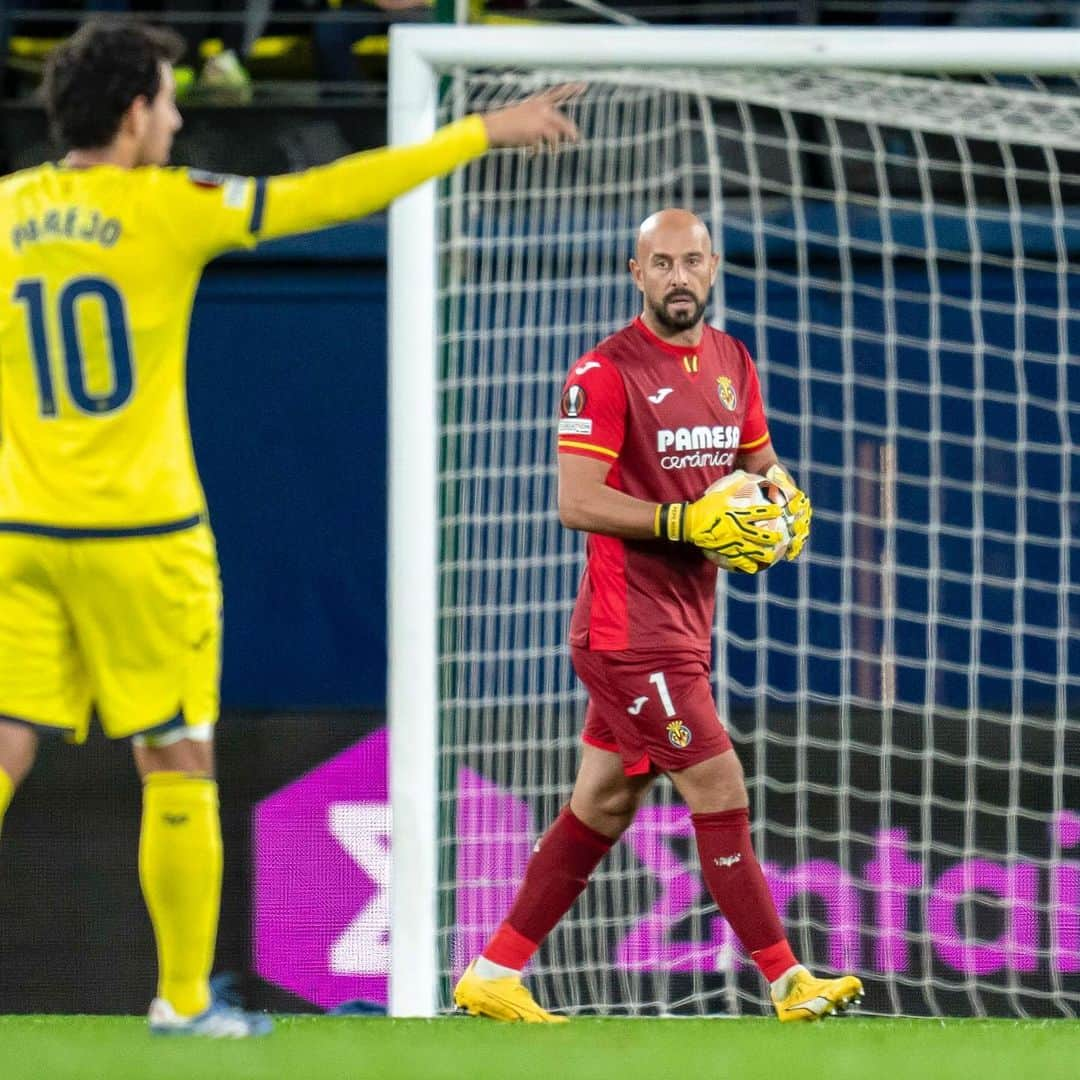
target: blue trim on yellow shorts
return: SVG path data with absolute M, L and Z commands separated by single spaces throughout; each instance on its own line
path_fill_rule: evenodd
M 0 722 L 10 722 L 31 728 L 41 733 L 61 736 L 77 734 L 79 730 L 77 727 L 69 727 L 45 723 L 10 714 L 0 713 Z M 186 719 L 182 708 L 171 717 L 148 728 L 118 737 L 122 738 L 132 738 L 138 736 L 158 736 L 179 728 L 186 726 Z
M 169 732 L 175 729 L 186 726 L 186 721 L 182 707 L 181 707 L 173 716 L 153 726 L 134 733 L 128 737 L 141 736 L 158 736 Z
M 266 177 L 260 177 L 255 179 L 255 188 L 252 203 L 252 208 L 248 227 L 251 234 L 257 236 L 261 230 L 264 216 L 266 196 Z
M 150 525 L 105 527 L 78 527 L 56 526 L 36 523 L 0 520 L 0 532 L 39 536 L 55 539 L 114 539 L 165 535 L 190 529 L 202 523 L 204 518 L 201 513 L 184 518 Z
M 9 722 L 32 728 L 39 733 L 52 734 L 59 736 L 70 735 L 77 733 L 77 728 L 44 723 L 5 713 L 0 713 L 0 721 Z

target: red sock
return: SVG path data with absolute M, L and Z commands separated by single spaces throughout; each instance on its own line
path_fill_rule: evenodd
M 714 901 L 738 938 L 768 981 L 772 982 L 797 963 L 788 942 L 763 873 L 752 848 L 748 809 L 741 808 L 729 811 L 692 815 L 703 876 Z
M 484 959 L 520 971 L 535 952 L 539 945 L 584 889 L 591 874 L 613 844 L 613 840 L 593 830 L 576 818 L 567 805 L 538 843 L 527 865 L 525 876 L 508 915 L 482 951 Z

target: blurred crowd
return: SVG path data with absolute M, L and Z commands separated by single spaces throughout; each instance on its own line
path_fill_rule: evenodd
M 384 75 L 387 34 L 391 21 L 431 19 L 435 0 L 17 0 L 7 5 L 0 0 L 0 61 L 8 70 L 4 85 L 6 98 L 31 90 L 49 48 L 72 30 L 79 20 L 88 16 L 133 13 L 173 26 L 188 44 L 184 63 L 176 70 L 180 100 L 227 104 L 247 103 L 253 96 L 253 75 L 273 81 L 298 80 L 331 83 Z
M 269 99 L 288 99 L 288 85 L 319 86 L 324 92 L 360 82 L 376 84 L 385 78 L 388 28 L 392 22 L 451 18 L 465 6 L 471 21 L 530 24 L 547 22 L 839 24 L 1080 27 L 1080 0 L 845 0 L 547 0 L 400 0 L 0 0 L 0 88 L 8 99 L 32 92 L 48 49 L 90 14 L 135 12 L 172 25 L 187 40 L 187 60 L 178 71 L 180 98 L 190 103 L 241 104 L 250 102 L 258 89 Z

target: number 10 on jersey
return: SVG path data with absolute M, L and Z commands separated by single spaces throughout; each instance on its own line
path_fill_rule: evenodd
M 134 384 L 131 341 L 123 297 L 114 284 L 102 277 L 83 276 L 71 279 L 61 286 L 55 298 L 57 319 L 61 332 L 61 353 L 68 391 L 73 404 L 84 413 L 98 416 L 117 411 L 131 398 Z M 17 281 L 13 296 L 14 300 L 25 305 L 30 351 L 34 364 L 39 396 L 40 414 L 45 417 L 57 417 L 58 408 L 50 357 L 46 317 L 50 300 L 44 282 L 38 278 Z M 88 388 L 84 356 L 83 339 L 79 321 L 80 301 L 100 304 L 104 318 L 105 344 L 111 363 L 111 388 L 95 394 Z

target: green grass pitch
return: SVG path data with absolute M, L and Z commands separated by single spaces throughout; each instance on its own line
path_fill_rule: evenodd
M 454 1017 L 430 1021 L 374 1018 L 287 1017 L 268 1038 L 241 1042 L 152 1038 L 140 1018 L 71 1016 L 0 1016 L 0 1075 L 5 1080 L 62 1080 L 75 1077 L 108 1080 L 234 1080 L 336 1080 L 340 1078 L 416 1078 L 420 1080 L 485 1080 L 489 1078 L 571 1080 L 694 1080 L 775 1078 L 841 1080 L 901 1080 L 1054 1080 L 1080 1077 L 1080 1021 L 900 1020 L 850 1017 L 812 1025 L 780 1025 L 770 1020 L 659 1020 L 579 1019 L 559 1027 L 517 1026 Z

